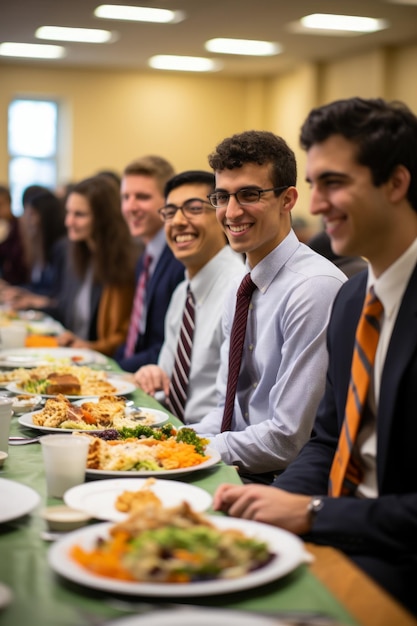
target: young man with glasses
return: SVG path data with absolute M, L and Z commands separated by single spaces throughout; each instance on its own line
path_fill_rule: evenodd
M 229 364 L 229 351 L 234 364 L 236 341 L 231 339 L 235 310 L 238 279 L 227 294 L 224 319 L 225 339 L 218 379 L 220 402 L 195 428 L 198 433 L 209 437 L 226 463 L 237 466 L 244 480 L 268 483 L 292 461 L 309 437 L 317 407 L 324 390 L 327 355 L 325 342 L 326 328 L 333 300 L 346 277 L 333 264 L 299 242 L 291 228 L 291 211 L 297 201 L 295 156 L 283 139 L 269 132 L 247 131 L 224 140 L 208 159 L 216 177 L 216 188 L 208 198 L 216 209 L 217 217 L 233 250 L 246 255 L 246 267 L 255 288 L 249 309 L 242 356 L 235 393 L 229 394 L 228 380 L 236 369 Z
M 243 258 L 232 251 L 216 218 L 216 211 L 207 199 L 207 195 L 213 191 L 215 179 L 211 172 L 192 170 L 176 175 L 167 182 L 165 189 L 166 204 L 158 211 L 164 221 L 166 240 L 174 255 L 186 267 L 186 280 L 179 285 L 173 295 L 165 320 L 165 339 L 157 365 L 145 365 L 135 373 L 135 382 L 146 392 L 152 395 L 161 390 L 170 409 L 187 424 L 196 424 L 216 403 L 216 378 L 220 363 L 220 349 L 224 338 L 221 323 L 224 295 L 231 279 L 237 275 L 242 277 L 244 269 Z M 193 298 L 192 329 L 188 327 L 187 341 L 191 356 L 185 347 L 182 357 L 187 363 L 183 363 L 178 372 L 176 365 L 184 309 L 188 297 Z M 188 361 L 190 366 L 184 377 L 184 366 L 187 370 Z

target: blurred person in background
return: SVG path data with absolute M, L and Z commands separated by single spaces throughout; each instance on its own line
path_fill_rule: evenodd
M 25 257 L 24 242 L 20 222 L 18 218 L 13 215 L 11 205 L 11 196 L 9 188 L 5 186 L 0 186 L 0 278 L 7 283 L 14 285 L 20 285 L 25 283 L 28 278 L 28 269 Z M 3 281 L 0 285 L 3 291 L 4 285 Z
M 59 345 L 94 349 L 112 357 L 117 347 L 125 340 L 132 305 L 134 282 L 135 249 L 129 231 L 120 211 L 120 199 L 118 187 L 105 177 L 99 175 L 85 179 L 73 186 L 67 198 L 65 208 L 65 222 L 68 238 L 67 253 L 60 291 L 55 302 L 48 302 L 49 306 L 45 310 L 63 324 L 67 331 L 58 337 Z
M 368 264 L 364 258 L 359 256 L 348 256 L 335 254 L 332 249 L 330 237 L 324 229 L 308 241 L 307 245 L 320 254 L 331 261 L 349 277 L 367 268 Z
M 35 307 L 43 302 L 41 298 L 38 302 L 35 295 L 53 297 L 57 294 L 59 287 L 58 282 L 60 277 L 65 256 L 65 241 L 66 233 L 63 203 L 50 191 L 39 186 L 37 190 L 33 187 L 29 193 L 24 193 L 24 213 L 21 219 L 26 248 L 26 256 L 29 268 L 29 281 L 22 287 L 10 287 L 4 290 L 4 298 L 14 309 L 21 309 Z
M 291 216 L 291 224 L 294 231 L 299 241 L 306 244 L 315 234 L 316 230 L 312 224 L 307 221 L 304 217 L 298 216 Z
M 166 183 L 175 173 L 171 164 L 162 157 L 151 155 L 141 158 L 127 165 L 123 172 L 121 184 L 121 210 L 134 240 L 140 239 L 146 247 L 139 259 L 136 270 L 136 290 L 126 342 L 117 351 L 115 357 L 122 369 L 132 373 L 145 364 L 156 363 L 164 340 L 164 324 L 166 312 L 174 289 L 184 278 L 184 265 L 175 258 L 166 241 L 163 221 L 158 211 L 165 204 L 164 189 Z

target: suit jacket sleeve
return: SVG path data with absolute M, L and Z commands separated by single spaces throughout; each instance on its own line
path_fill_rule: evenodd
M 415 450 L 417 423 L 415 416 L 417 401 L 417 272 L 415 271 L 408 287 L 401 306 L 388 350 L 381 382 L 381 390 L 377 419 L 378 452 L 377 465 L 379 496 L 373 500 L 348 497 L 333 498 L 325 497 L 323 507 L 316 517 L 309 537 L 316 543 L 331 545 L 351 554 L 365 554 L 388 558 L 401 559 L 417 553 L 417 457 Z M 328 478 L 342 423 L 350 373 L 354 336 L 364 298 L 367 274 L 350 279 L 341 289 L 335 300 L 328 331 L 329 365 L 325 393 L 320 405 L 311 439 L 304 447 L 297 458 L 276 480 L 274 485 L 290 492 L 317 495 L 326 495 Z

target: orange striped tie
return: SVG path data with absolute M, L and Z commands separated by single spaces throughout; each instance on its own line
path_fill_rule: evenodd
M 361 472 L 357 463 L 351 455 L 365 407 L 380 333 L 380 317 L 384 307 L 371 288 L 367 296 L 360 320 L 357 328 L 352 363 L 350 384 L 348 391 L 344 420 L 339 438 L 338 445 L 333 461 L 330 473 L 329 486 L 329 495 L 335 497 L 352 493 L 361 480 Z

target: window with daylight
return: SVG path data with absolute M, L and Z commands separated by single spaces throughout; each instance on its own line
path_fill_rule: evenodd
M 14 99 L 9 105 L 8 114 L 8 143 L 9 165 L 9 184 L 12 197 L 12 208 L 15 215 L 19 215 L 23 212 L 22 201 L 22 193 L 27 186 L 33 184 L 39 184 L 51 189 L 57 186 L 58 129 L 58 103 L 50 100 Z

